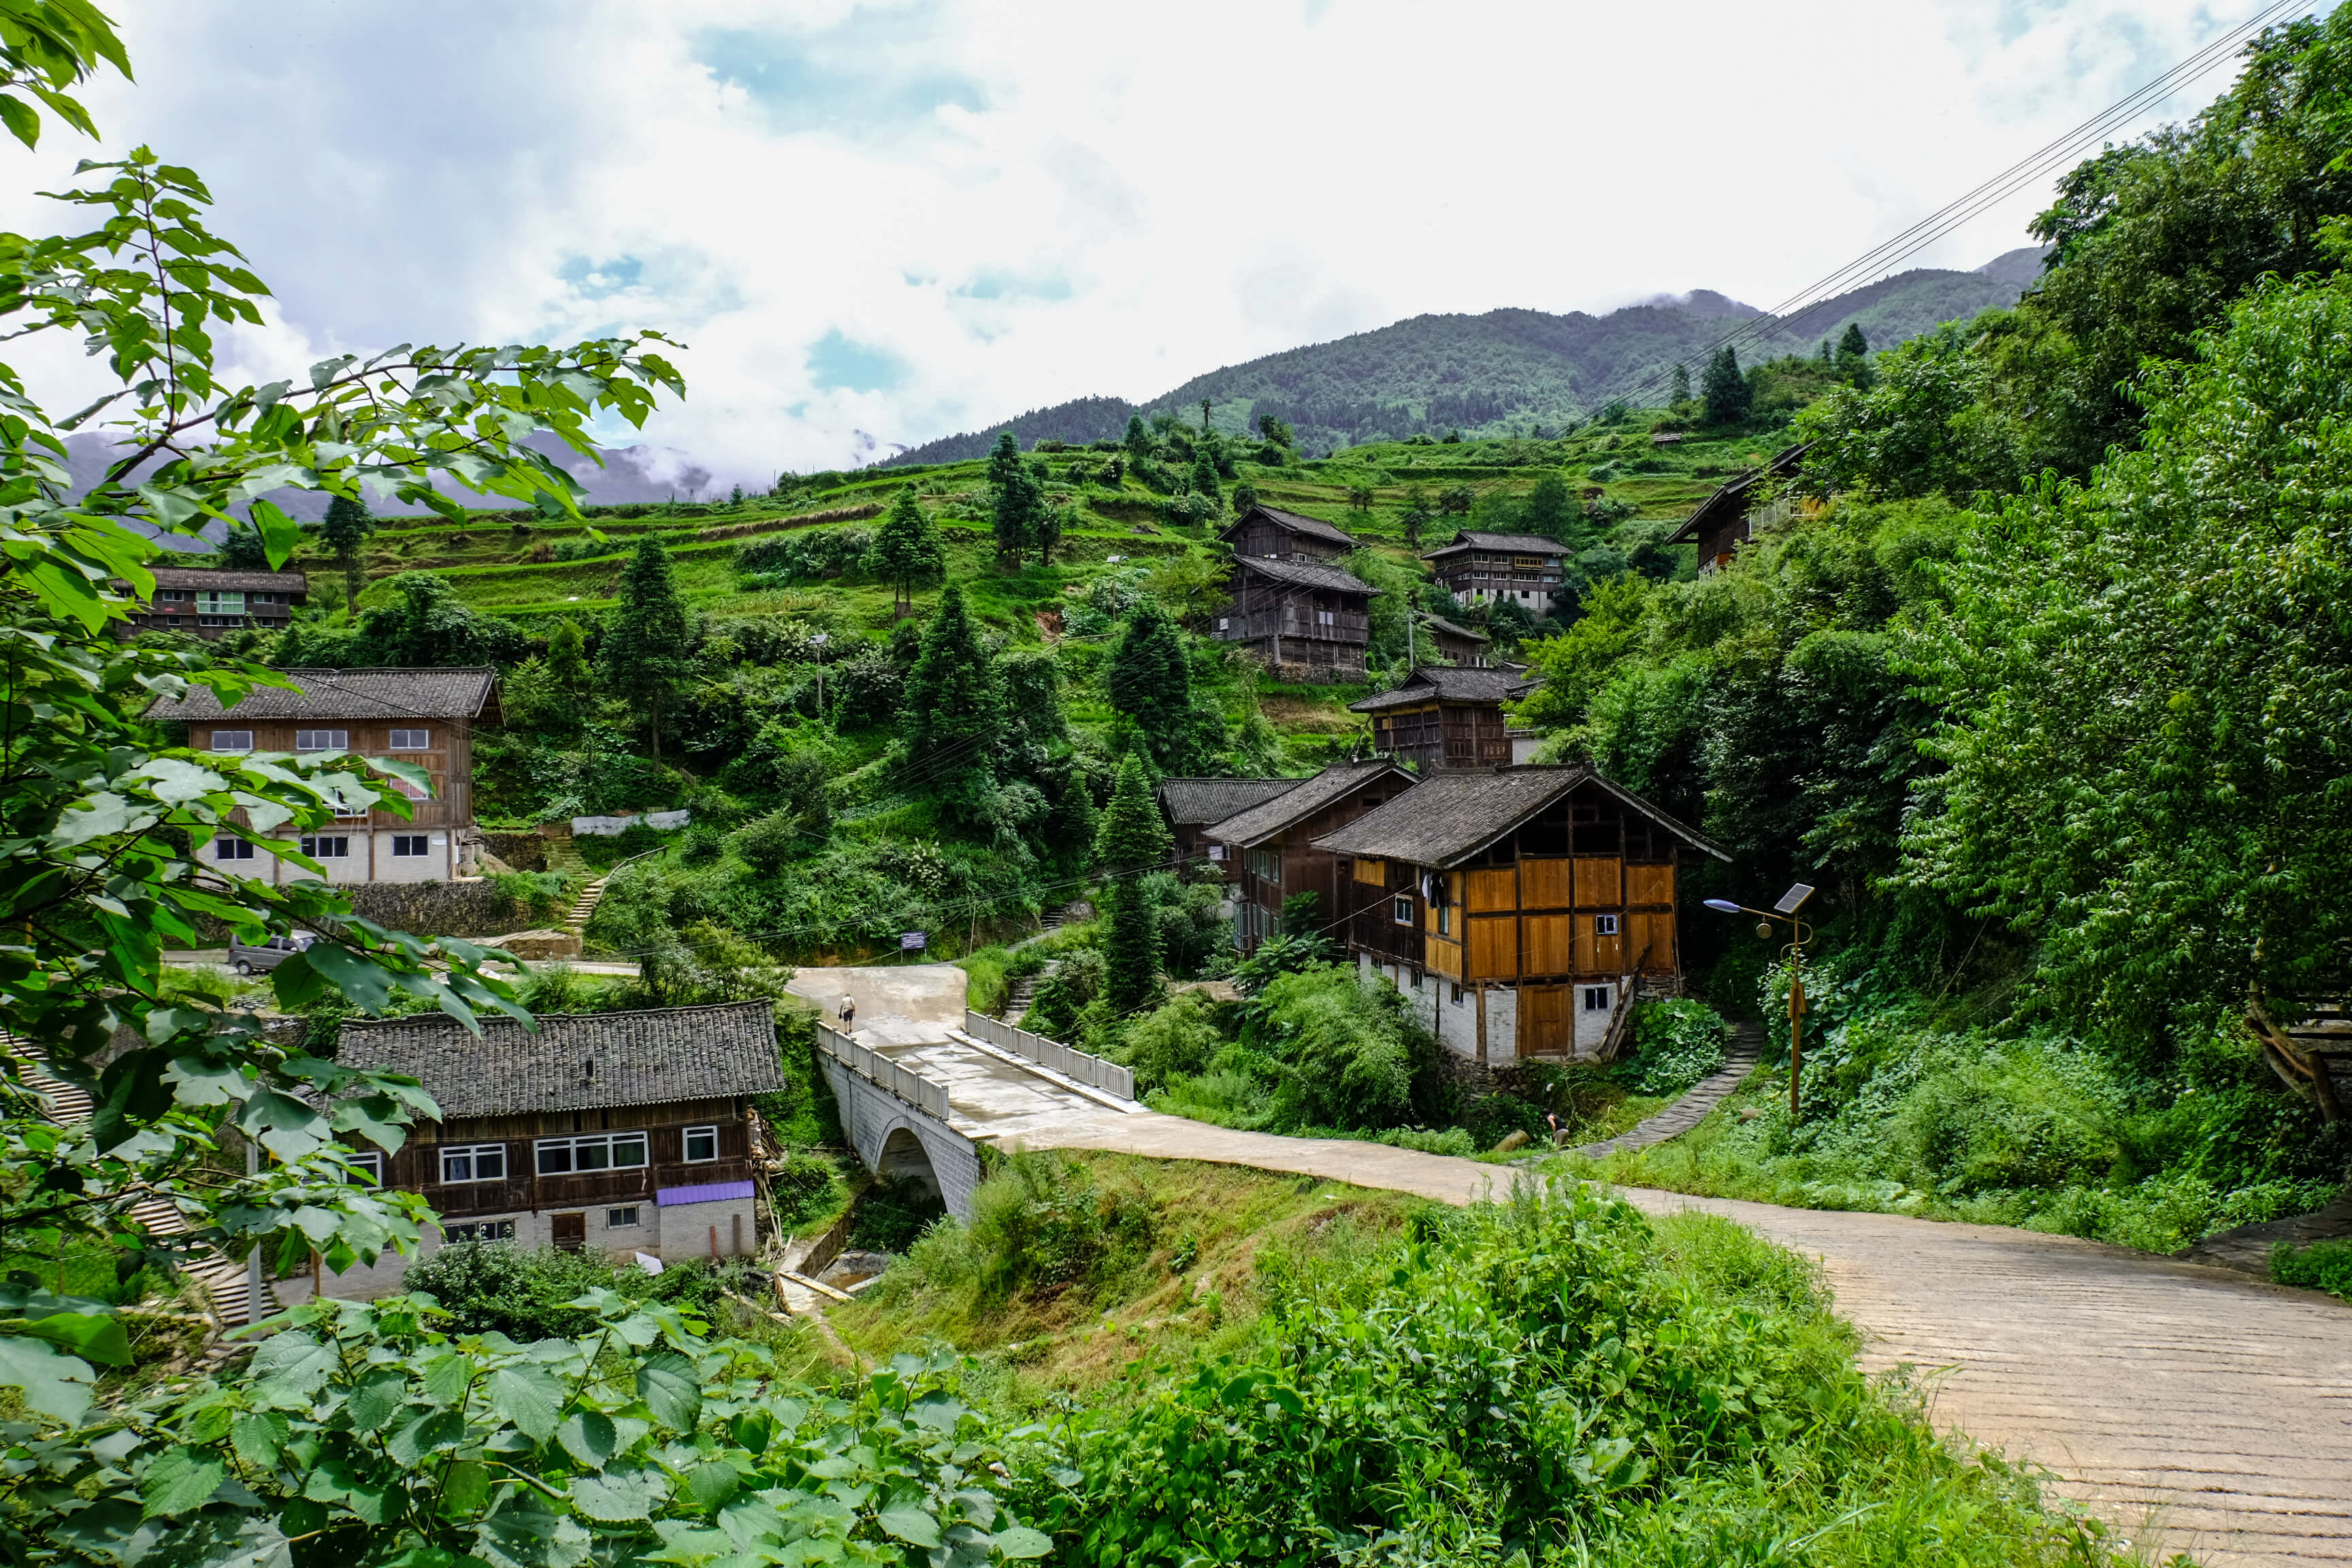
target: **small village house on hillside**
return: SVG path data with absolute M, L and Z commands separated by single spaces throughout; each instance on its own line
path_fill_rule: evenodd
M 1523 697 L 1541 682 L 1503 670 L 1436 667 L 1415 668 L 1394 688 L 1350 704 L 1350 710 L 1368 715 L 1373 726 L 1373 751 L 1427 773 L 1448 769 L 1487 768 L 1525 761 L 1541 739 L 1531 732 L 1514 729 L 1503 708 L 1506 702 Z
M 1370 602 L 1380 592 L 1338 566 L 1309 559 L 1235 557 L 1229 605 L 1220 612 L 1213 633 L 1217 640 L 1241 643 L 1255 660 L 1281 680 L 1321 683 L 1364 679 L 1370 633 Z
M 771 1002 L 761 1001 L 706 1006 L 539 1017 L 536 1033 L 507 1019 L 486 1020 L 479 1037 L 441 1014 L 344 1024 L 337 1056 L 340 1063 L 415 1077 L 443 1111 L 439 1122 L 418 1125 L 396 1154 L 371 1156 L 383 1184 L 423 1195 L 444 1221 L 423 1248 L 427 1255 L 447 1241 L 495 1241 L 648 1256 L 665 1260 L 746 1255 L 758 1249 L 753 1177 L 763 1138 L 750 1097 L 783 1089 Z M 326 1277 L 327 1294 L 361 1299 L 396 1289 L 403 1259 Z
M 1424 554 L 1437 580 L 1461 603 L 1509 602 L 1536 617 L 1550 614 L 1564 580 L 1565 547 L 1555 541 L 1537 535 L 1496 533 L 1463 530 L 1446 544 Z
M 1250 510 L 1221 531 L 1219 538 L 1232 548 L 1236 558 L 1306 561 L 1330 561 L 1358 549 L 1358 541 L 1328 522 L 1259 504 Z
M 152 569 L 156 586 L 151 601 L 140 607 L 122 629 L 125 637 L 153 630 L 180 631 L 212 640 L 246 628 L 279 632 L 290 624 L 292 610 L 307 604 L 307 575 L 298 572 L 247 571 L 158 566 Z
M 499 721 L 493 668 L 287 669 L 299 691 L 257 687 L 227 711 L 209 688 L 194 688 L 181 703 L 156 703 L 148 717 L 186 723 L 192 748 L 220 752 L 348 753 L 415 763 L 431 778 L 430 797 L 401 780 L 381 781 L 415 801 L 408 819 L 377 807 L 302 837 L 301 846 L 336 884 L 446 880 L 470 870 L 478 836 L 474 826 L 471 751 L 474 730 Z M 217 837 L 206 853 L 241 874 L 281 881 L 312 873 L 285 865 L 245 841 Z
M 1416 1013 L 1452 1050 L 1483 1064 L 1600 1053 L 1638 990 L 1679 991 L 1681 952 L 1676 915 L 1677 870 L 1702 856 L 1728 861 L 1723 851 L 1644 801 L 1583 767 L 1514 767 L 1433 773 L 1387 805 L 1316 839 L 1313 846 L 1346 867 L 1341 885 L 1350 947 L 1365 972 L 1379 972 L 1412 997 Z
M 1156 793 L 1164 821 L 1169 826 L 1180 863 L 1207 861 L 1217 865 L 1229 883 L 1241 875 L 1237 860 L 1227 856 L 1225 845 L 1210 841 L 1206 831 L 1216 824 L 1298 786 L 1302 779 L 1220 778 L 1216 779 L 1171 778 L 1162 781 Z
M 1428 639 L 1424 647 L 1437 657 L 1466 668 L 1485 668 L 1488 664 L 1491 638 L 1487 634 L 1462 626 L 1444 617 L 1425 615 L 1417 617 L 1422 637 Z
M 1664 542 L 1669 544 L 1696 544 L 1699 572 L 1706 574 L 1729 564 L 1739 543 L 1755 537 L 1759 531 L 1791 514 L 1793 508 L 1785 499 L 1767 503 L 1763 499 L 1771 480 L 1788 479 L 1797 472 L 1809 442 L 1786 447 L 1763 466 L 1732 478 L 1706 500 Z
M 1385 760 L 1335 764 L 1289 789 L 1204 830 L 1207 840 L 1223 847 L 1229 861 L 1239 865 L 1235 942 L 1245 954 L 1279 931 L 1283 901 L 1304 892 L 1318 895 L 1318 923 L 1328 924 L 1343 914 L 1339 862 L 1311 843 L 1314 838 L 1385 804 L 1412 786 L 1412 775 Z

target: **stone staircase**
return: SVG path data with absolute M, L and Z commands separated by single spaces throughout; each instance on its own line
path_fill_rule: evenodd
M 1022 977 L 1013 982 L 1003 1016 L 1003 1022 L 1017 1027 L 1029 1011 L 1037 991 L 1045 982 L 1059 970 L 1061 960 L 1049 960 L 1041 970 L 1034 973 Z
M 1722 1067 L 1657 1113 L 1614 1138 L 1578 1148 L 1573 1152 L 1595 1158 L 1664 1142 L 1694 1127 L 1755 1069 L 1767 1045 L 1764 1031 L 1755 1025 L 1740 1021 L 1734 1026 L 1732 1040 L 1727 1050 Z
M 585 929 L 601 901 L 607 879 L 599 879 L 585 886 L 566 918 L 566 928 L 574 934 L 584 937 Z
M 207 1293 L 211 1315 L 223 1331 L 247 1326 L 252 1320 L 252 1279 L 248 1268 L 214 1252 L 192 1256 L 183 1272 Z M 93 1110 L 92 1102 L 84 1091 L 35 1070 L 27 1073 L 25 1084 L 47 1103 L 57 1121 L 66 1123 L 87 1121 Z M 137 1202 L 129 1212 L 147 1233 L 159 1237 L 183 1234 L 190 1228 L 184 1215 L 162 1197 L 149 1197 Z M 260 1283 L 260 1308 L 265 1318 L 283 1309 L 265 1278 Z

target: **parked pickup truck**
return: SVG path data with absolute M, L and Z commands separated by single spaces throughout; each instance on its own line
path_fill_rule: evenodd
M 297 931 L 288 936 L 272 936 L 261 944 L 247 944 L 231 936 L 228 950 L 230 966 L 238 974 L 247 975 L 271 971 L 293 954 L 306 949 L 316 938 L 309 931 Z

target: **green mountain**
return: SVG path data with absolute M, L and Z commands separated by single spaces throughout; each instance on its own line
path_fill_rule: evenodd
M 1637 393 L 1678 362 L 1694 374 L 1734 321 L 1765 314 L 1710 290 L 1625 307 L 1603 316 L 1504 308 L 1477 315 L 1433 314 L 1213 371 L 1140 404 L 1097 395 L 1029 412 L 978 431 L 935 439 L 888 459 L 891 464 L 952 462 L 979 458 L 1007 429 L 1026 447 L 1042 438 L 1076 443 L 1118 436 L 1132 413 L 1192 412 L 1206 399 L 1220 427 L 1246 430 L 1263 414 L 1286 420 L 1310 451 L 1458 428 L 1467 434 L 1497 435 L 1587 418 L 1612 399 Z M 1856 322 L 1875 348 L 1886 348 L 1940 324 L 2013 303 L 2039 271 L 2039 251 L 2011 252 L 1975 271 L 1916 268 L 1842 294 L 1750 332 L 1738 349 L 1743 363 L 1790 353 L 1811 353 Z

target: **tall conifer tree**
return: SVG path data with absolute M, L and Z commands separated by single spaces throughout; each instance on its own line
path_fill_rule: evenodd
M 1112 651 L 1106 682 L 1113 710 L 1131 718 L 1143 737 L 1155 766 L 1167 771 L 1182 762 L 1193 724 L 1193 703 L 1188 662 L 1178 629 L 1156 599 L 1146 597 L 1132 613 Z
M 961 587 L 951 581 L 943 592 L 936 614 L 923 634 L 921 650 L 908 679 L 903 712 L 908 765 L 942 785 L 987 773 L 1003 730 L 1001 693 L 992 668 L 968 615 Z
M 1727 344 L 1711 358 L 1701 385 L 1705 406 L 1705 417 L 1710 425 L 1734 425 L 1745 421 L 1752 408 L 1752 392 L 1740 369 L 1735 349 Z
M 1095 842 L 1096 858 L 1103 871 L 1114 875 L 1168 866 L 1174 857 L 1173 840 L 1157 804 L 1152 784 L 1140 759 L 1131 752 L 1121 762 L 1111 800 L 1102 811 Z
M 1836 355 L 1836 369 L 1839 374 L 1867 391 L 1874 379 L 1869 359 L 1868 341 L 1858 322 L 1850 322 L 1839 342 Z
M 1045 506 L 1042 489 L 1020 454 L 1015 439 L 1009 431 L 1001 435 L 989 460 L 989 478 L 993 489 L 993 530 L 999 562 L 1018 569 L 1024 554 L 1038 542 L 1038 515 Z
M 347 607 L 355 618 L 358 612 L 358 602 L 364 586 L 363 549 L 366 539 L 375 531 L 376 523 L 361 501 L 337 494 L 331 498 L 321 527 L 321 540 L 335 554 L 344 573 Z
M 662 714 L 677 687 L 689 672 L 690 627 L 685 605 L 677 591 L 668 553 L 656 540 L 649 538 L 640 543 L 622 576 L 615 607 L 609 615 L 599 657 L 600 672 L 606 689 L 643 713 L 647 721 L 653 761 L 659 763 Z
M 1131 752 L 1123 760 L 1111 801 L 1102 815 L 1096 843 L 1097 859 L 1112 879 L 1105 893 L 1105 997 L 1114 1016 L 1129 1014 L 1155 1002 L 1160 994 L 1162 946 L 1157 921 L 1140 882 L 1141 870 L 1168 864 L 1173 858 L 1173 844 L 1156 803 L 1140 759 Z
M 1139 414 L 1130 415 L 1124 438 L 1124 447 L 1131 458 L 1139 459 L 1149 458 L 1153 450 L 1153 440 L 1143 418 Z
M 945 576 L 945 554 L 935 527 L 916 500 L 911 484 L 900 489 L 865 557 L 864 570 L 871 576 L 894 587 L 894 611 L 901 619 L 911 612 L 913 590 L 938 583 Z

